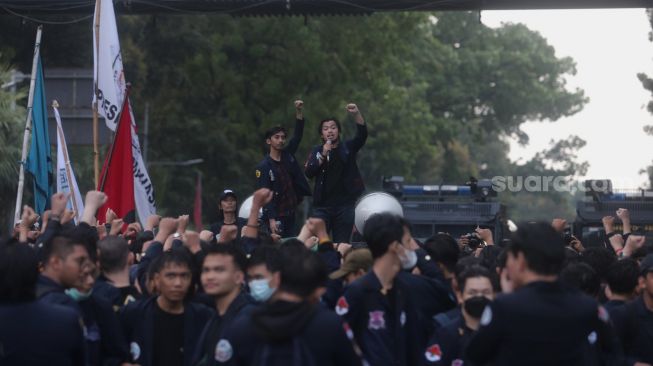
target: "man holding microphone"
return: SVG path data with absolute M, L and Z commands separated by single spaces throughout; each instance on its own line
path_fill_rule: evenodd
M 335 118 L 328 118 L 321 121 L 318 132 L 324 144 L 313 147 L 305 164 L 305 175 L 309 178 L 315 178 L 313 217 L 322 219 L 326 222 L 328 230 L 332 232 L 333 242 L 349 242 L 354 222 L 354 205 L 365 188 L 356 160 L 357 153 L 364 145 L 367 138 L 367 128 L 363 117 L 356 104 L 347 104 L 346 110 L 355 121 L 357 129 L 353 139 L 341 142 L 341 123 Z

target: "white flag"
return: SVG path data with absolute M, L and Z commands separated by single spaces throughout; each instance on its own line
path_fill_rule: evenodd
M 66 142 L 59 113 L 57 108 L 53 107 L 55 117 L 57 124 L 57 171 L 56 176 L 57 192 L 72 193 L 67 205 L 67 209 L 75 212 L 75 224 L 80 222 L 84 208 L 83 202 L 69 158 Z
M 98 104 L 98 111 L 105 119 L 106 124 L 112 131 L 116 130 L 120 111 L 125 97 L 126 86 L 113 4 L 113 0 L 97 0 L 93 29 L 94 38 L 94 78 L 97 94 L 94 93 L 94 99 Z M 132 125 L 132 143 L 135 205 L 139 220 L 144 223 L 148 217 L 156 212 L 153 186 L 142 157 L 140 146 L 135 127 L 135 119 L 130 105 Z
M 126 85 L 123 68 L 121 52 L 112 0 L 97 0 L 93 28 L 94 52 L 94 81 L 96 88 L 93 101 L 97 101 L 99 114 L 104 117 L 107 127 L 115 132 L 118 121 L 118 117 L 124 98 Z

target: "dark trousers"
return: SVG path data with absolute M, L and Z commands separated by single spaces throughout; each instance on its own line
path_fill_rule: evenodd
M 311 217 L 319 218 L 325 221 L 327 227 L 327 231 L 332 233 L 332 239 L 334 243 L 338 243 L 342 242 L 349 243 L 351 236 L 354 223 L 354 204 L 347 204 L 349 205 L 344 205 L 329 207 L 314 207 Z

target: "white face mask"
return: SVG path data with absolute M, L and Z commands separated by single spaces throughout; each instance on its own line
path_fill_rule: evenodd
M 263 302 L 267 301 L 272 295 L 276 289 L 270 287 L 269 284 L 270 280 L 266 279 L 257 279 L 249 282 L 250 294 L 256 301 Z
M 412 269 L 417 263 L 418 258 L 416 252 L 412 250 L 406 249 L 404 246 L 403 251 L 404 255 L 399 255 L 399 259 L 401 263 L 402 269 L 407 270 Z

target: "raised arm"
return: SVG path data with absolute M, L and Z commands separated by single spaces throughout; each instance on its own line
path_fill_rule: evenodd
M 365 121 L 361 113 L 356 104 L 351 103 L 346 106 L 347 111 L 354 119 L 357 125 L 357 129 L 355 137 L 352 140 L 348 141 L 349 148 L 354 152 L 359 151 L 364 145 L 366 141 L 368 135 L 366 126 Z
M 304 123 L 303 108 L 304 102 L 300 100 L 295 101 L 296 120 L 295 127 L 293 132 L 293 136 L 286 147 L 286 151 L 294 155 L 298 148 L 301 141 L 303 135 Z

